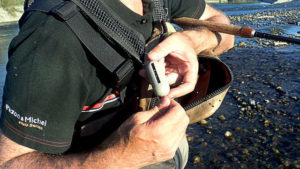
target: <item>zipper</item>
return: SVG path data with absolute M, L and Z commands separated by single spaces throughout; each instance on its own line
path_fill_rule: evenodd
M 226 64 L 222 61 L 218 59 L 209 57 L 204 57 L 202 58 L 207 58 L 215 60 L 219 62 L 224 65 L 226 69 L 228 72 L 230 78 L 230 82 L 228 83 L 224 86 L 210 93 L 204 97 L 198 100 L 197 100 L 186 106 L 184 106 L 184 110 L 187 111 L 190 109 L 191 109 L 212 98 L 222 93 L 228 89 L 231 85 L 233 80 L 233 74 L 231 70 L 227 64 Z

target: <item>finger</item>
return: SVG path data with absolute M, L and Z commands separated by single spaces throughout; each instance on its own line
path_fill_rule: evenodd
M 138 72 L 140 76 L 146 79 L 148 79 L 146 69 L 140 69 L 142 70 L 138 70 L 140 71 Z
M 176 87 L 171 89 L 168 95 L 171 98 L 176 98 L 187 94 L 193 91 L 197 82 L 198 71 L 198 67 L 196 67 L 195 70 L 187 72 L 184 76 L 182 83 Z
M 165 108 L 169 106 L 170 106 L 171 101 L 169 97 L 165 96 L 163 97 L 161 97 L 158 107 L 160 109 Z
M 177 39 L 175 37 L 171 36 L 170 36 L 164 40 L 160 43 L 148 53 L 148 56 L 149 60 L 153 61 L 157 61 L 167 56 L 168 54 L 173 52 L 174 51 L 178 50 L 178 48 L 182 48 L 176 44 L 179 44 L 173 42 Z
M 175 124 L 179 122 L 182 118 L 182 117 L 186 116 L 186 112 L 184 110 L 181 105 L 174 100 L 170 100 L 170 104 L 169 105 L 165 111 L 164 115 L 162 117 L 161 115 L 159 119 L 157 119 L 158 124 L 159 123 L 163 123 L 159 125 L 168 125 L 170 123 L 175 123 Z
M 138 124 L 146 123 L 147 122 L 151 119 L 159 112 L 160 112 L 160 110 L 156 105 L 155 107 L 147 111 L 145 111 L 137 112 L 133 117 L 134 121 Z
M 195 86 L 196 85 L 194 85 L 190 83 L 184 83 L 180 85 L 175 88 L 172 88 L 169 93 L 168 96 L 171 98 L 177 98 L 185 95 L 193 91 L 193 90 Z
M 171 85 L 178 83 L 182 81 L 182 77 L 181 79 L 178 73 L 169 73 L 168 75 L 167 73 L 166 79 L 167 77 L 168 84 Z
M 163 96 L 165 97 L 162 97 L 157 107 L 156 105 L 154 108 L 147 111 L 139 112 L 138 113 L 135 118 L 138 118 L 135 120 L 139 122 L 138 123 L 152 122 L 164 115 L 164 114 L 168 109 L 169 105 L 170 107 L 171 100 L 167 96 Z

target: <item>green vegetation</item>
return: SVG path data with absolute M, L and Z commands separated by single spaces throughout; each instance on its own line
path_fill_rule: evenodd
M 14 7 L 14 6 L 18 6 L 23 5 L 24 1 L 25 0 L 0 0 L 0 7 L 8 9 Z
M 284 34 L 286 31 L 282 29 L 284 28 L 281 27 L 272 27 L 271 29 L 270 27 L 270 32 L 271 34 L 280 35 Z
M 0 8 L 4 9 L 5 10 L 10 14 L 8 15 L 15 16 L 19 14 L 17 13 L 21 13 L 23 12 L 20 7 L 24 5 L 24 0 L 0 0 Z

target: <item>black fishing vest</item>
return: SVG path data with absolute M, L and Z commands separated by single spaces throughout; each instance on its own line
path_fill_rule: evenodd
M 99 103 L 92 105 L 88 105 L 83 108 L 82 113 L 91 114 L 101 111 L 101 117 L 87 119 L 82 122 L 78 122 L 77 130 L 80 136 L 89 136 L 100 130 L 102 135 L 107 135 L 103 132 L 113 131 L 123 120 L 129 116 L 124 114 L 126 108 L 130 107 L 134 97 L 130 97 L 124 102 L 126 87 L 132 81 L 132 77 L 134 73 L 143 66 L 145 53 L 152 49 L 155 45 L 165 37 L 167 33 L 167 29 L 165 23 L 166 17 L 163 0 L 151 0 L 154 4 L 153 15 L 153 24 L 155 28 L 159 29 L 158 37 L 150 44 L 146 44 L 144 36 L 130 27 L 107 5 L 101 0 L 35 0 L 30 3 L 31 0 L 26 0 L 24 7 L 24 14 L 21 19 L 21 22 L 30 11 L 40 11 L 52 15 L 67 24 L 83 45 L 99 62 L 102 67 L 110 74 L 108 81 L 113 81 L 111 88 L 116 88 L 119 94 L 116 97 L 113 93 L 108 94 L 106 98 Z M 115 110 L 111 109 L 106 112 L 103 107 L 108 105 L 118 98 L 124 104 Z M 116 50 L 116 45 L 121 51 Z M 105 131 L 99 129 L 105 127 Z M 133 113 L 131 109 L 127 111 Z M 121 112 L 118 110 L 125 109 Z
M 145 40 L 143 35 L 134 30 L 123 21 L 119 17 L 116 13 L 101 0 L 35 0 L 30 4 L 30 0 L 26 0 L 24 7 L 25 12 L 21 20 L 25 17 L 28 12 L 33 11 L 39 11 L 54 15 L 56 17 L 66 23 L 86 48 L 111 75 L 112 79 L 111 79 L 120 90 L 129 83 L 135 70 L 143 66 L 143 62 L 146 49 L 145 48 Z M 152 0 L 154 4 L 153 19 L 155 23 L 164 25 L 166 18 L 166 16 L 163 5 L 163 0 Z M 122 52 L 114 50 L 114 46 L 117 46 Z M 114 56 L 112 60 L 111 56 Z

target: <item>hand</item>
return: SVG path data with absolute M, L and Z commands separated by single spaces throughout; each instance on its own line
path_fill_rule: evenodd
M 173 158 L 181 140 L 184 137 L 187 126 L 189 122 L 189 119 L 184 110 L 175 100 L 171 100 L 167 97 L 163 97 L 158 107 L 156 107 L 148 111 L 138 112 L 122 124 L 116 133 L 112 136 L 112 140 L 108 141 L 111 143 L 118 141 L 113 146 L 119 147 L 117 152 L 119 156 L 114 164 L 115 166 L 125 165 L 124 168 L 137 168 L 146 166 L 164 161 Z
M 198 65 L 197 56 L 195 52 L 193 44 L 191 40 L 188 36 L 181 32 L 176 32 L 168 37 L 149 52 L 148 56 L 149 60 L 154 61 L 158 61 L 163 58 L 165 58 L 166 76 L 168 81 L 170 85 L 174 85 L 175 87 L 171 89 L 168 95 L 170 98 L 174 98 L 182 96 L 192 91 L 196 85 L 198 72 Z M 144 70 L 139 73 L 143 76 L 145 76 Z

